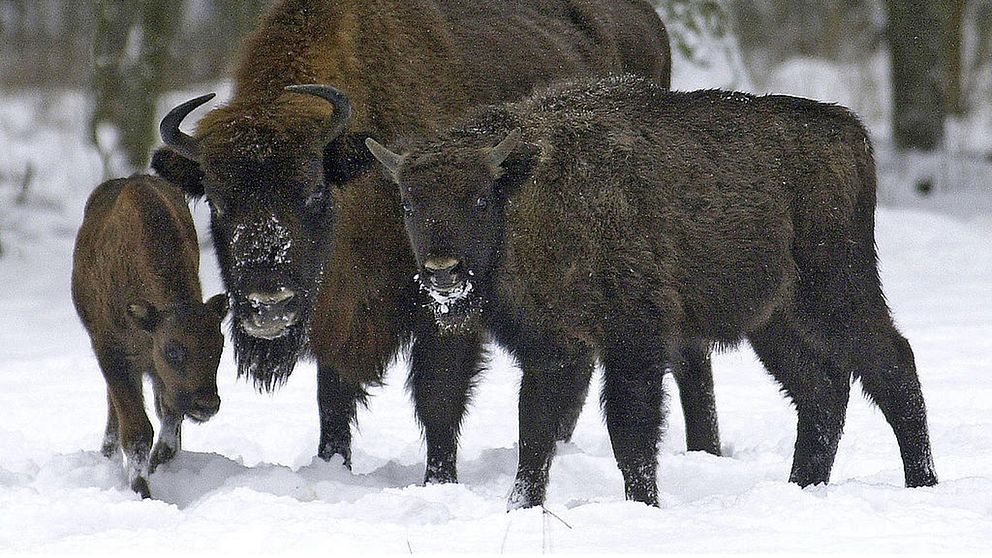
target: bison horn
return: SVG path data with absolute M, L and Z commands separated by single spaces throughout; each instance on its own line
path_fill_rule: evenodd
M 506 138 L 502 140 L 499 144 L 492 149 L 489 156 L 490 163 L 496 168 L 500 167 L 513 150 L 516 148 L 521 138 L 521 130 L 517 128 L 509 133 Z
M 216 96 L 211 93 L 185 102 L 175 107 L 162 119 L 159 129 L 163 142 L 181 155 L 191 160 L 198 161 L 199 155 L 199 149 L 196 140 L 190 136 L 180 131 L 179 126 L 184 119 L 194 110 Z
M 388 171 L 395 181 L 398 175 L 398 169 L 404 157 L 391 151 L 371 138 L 367 138 L 365 142 L 366 146 L 373 155 Z
M 297 93 L 312 95 L 326 100 L 333 106 L 333 115 L 327 125 L 326 131 L 321 139 L 325 145 L 337 137 L 341 133 L 351 117 L 352 112 L 350 100 L 346 94 L 338 89 L 329 85 L 311 84 L 285 86 L 285 90 Z

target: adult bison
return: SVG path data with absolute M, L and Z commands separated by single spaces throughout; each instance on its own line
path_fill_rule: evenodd
M 397 193 L 369 170 L 372 160 L 362 143 L 369 136 L 388 142 L 401 135 L 435 131 L 474 104 L 518 98 L 536 86 L 562 76 L 624 71 L 639 74 L 667 87 L 670 79 L 670 55 L 664 27 L 644 0 L 403 0 L 278 1 L 243 47 L 232 101 L 201 118 L 192 137 L 179 131 L 180 121 L 207 98 L 196 99 L 174 109 L 162 122 L 163 138 L 169 147 L 156 153 L 152 167 L 195 198 L 206 197 L 212 209 L 212 233 L 235 316 L 232 332 L 240 374 L 251 375 L 260 387 L 270 388 L 285 380 L 300 356 L 312 356 L 318 363 L 319 456 L 326 459 L 338 453 L 350 463 L 350 424 L 368 385 L 377 383 L 397 350 L 412 341 L 410 385 L 428 445 L 427 481 L 454 481 L 457 433 L 481 358 L 481 340 L 477 332 L 440 339 L 412 278 L 416 270 L 406 245 Z M 701 386 L 683 391 L 708 395 L 688 402 L 690 448 L 718 451 L 708 356 L 704 351 L 688 351 L 694 360 L 685 379 Z M 330 83 L 347 93 L 354 108 L 353 119 L 342 133 L 341 96 L 331 89 L 315 87 L 286 91 L 288 85 Z M 593 361 L 582 359 L 558 362 L 586 385 Z M 582 398 L 567 403 L 572 411 L 556 428 L 562 439 L 570 435 Z M 349 181 L 348 189 L 332 188 Z
M 894 326 L 880 286 L 874 240 L 875 168 L 867 132 L 847 109 L 795 97 L 750 95 L 723 91 L 669 92 L 633 75 L 558 84 L 523 101 L 484 108 L 450 130 L 393 152 L 368 139 L 368 144 L 398 184 L 406 214 L 406 224 L 424 288 L 429 291 L 442 329 L 480 323 L 518 357 L 524 370 L 522 389 L 543 402 L 562 399 L 570 381 L 546 370 L 563 354 L 597 352 L 604 364 L 603 408 L 628 498 L 657 505 L 656 454 L 661 424 L 662 372 L 666 363 L 677 366 L 682 338 L 733 346 L 745 337 L 798 410 L 798 430 L 790 480 L 804 486 L 828 481 L 844 423 L 852 373 L 881 409 L 898 439 L 907 487 L 936 484 L 928 436 L 925 407 L 910 345 Z M 560 406 L 531 407 L 510 507 L 542 504 L 554 446 L 553 425 Z

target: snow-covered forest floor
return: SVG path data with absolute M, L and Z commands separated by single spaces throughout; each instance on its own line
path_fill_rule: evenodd
M 105 385 L 68 295 L 72 244 L 87 193 L 100 181 L 101 163 L 85 137 L 86 100 L 77 92 L 7 95 L 0 104 L 0 242 L 4 248 L 0 271 L 0 552 L 142 552 L 151 551 L 344 553 L 353 551 L 420 552 L 735 552 L 740 551 L 875 552 L 986 551 L 992 542 L 992 223 L 992 188 L 987 163 L 895 159 L 887 150 L 883 93 L 858 91 L 844 69 L 811 60 L 781 67 L 773 90 L 847 103 L 862 113 L 878 137 L 883 190 L 876 223 L 883 282 L 898 326 L 913 345 L 926 399 L 939 486 L 906 490 L 895 439 L 882 416 L 855 388 L 830 485 L 801 489 L 787 482 L 795 434 L 795 414 L 747 347 L 715 357 L 714 370 L 724 457 L 685 452 L 681 410 L 672 404 L 668 431 L 660 451 L 660 509 L 624 502 L 622 483 L 599 412 L 597 378 L 571 444 L 561 446 L 552 470 L 547 510 L 504 511 L 516 464 L 518 369 L 496 349 L 464 427 L 459 461 L 460 485 L 421 486 L 425 450 L 404 385 L 406 364 L 401 360 L 389 371 L 387 386 L 374 390 L 369 408 L 360 412 L 353 471 L 314 459 L 317 437 L 315 366 L 299 365 L 287 386 L 272 395 L 261 395 L 236 377 L 229 346 L 219 372 L 222 411 L 208 423 L 184 427 L 184 452 L 149 479 L 156 499 L 142 501 L 125 487 L 119 461 L 108 461 L 98 453 L 106 413 Z M 725 66 L 692 69 L 676 63 L 675 86 L 682 89 L 729 85 L 732 74 Z M 925 200 L 914 199 L 907 186 L 916 172 L 935 169 L 948 182 Z M 992 130 L 980 116 L 956 126 L 968 148 L 992 144 Z M 213 254 L 205 243 L 202 274 L 207 297 L 221 289 Z M 194 207 L 203 234 L 207 208 Z M 20 192 L 26 171 L 34 174 L 27 192 Z M 179 92 L 164 105 L 197 92 Z

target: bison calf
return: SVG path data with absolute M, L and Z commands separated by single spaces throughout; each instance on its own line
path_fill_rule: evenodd
M 208 421 L 220 407 L 215 375 L 224 344 L 220 326 L 228 307 L 226 295 L 220 294 L 203 303 L 198 275 L 199 254 L 195 230 L 181 191 L 162 180 L 146 175 L 104 182 L 90 195 L 75 246 L 71 291 L 78 315 L 88 332 L 107 385 L 108 415 L 102 453 L 109 457 L 123 448 L 130 487 L 144 497 L 150 496 L 145 474 L 174 456 L 181 446 L 181 422 L 186 415 L 196 422 Z M 145 412 L 141 380 L 146 373 L 152 379 L 156 411 L 163 427 L 157 443 L 152 450 L 153 429 Z
M 656 451 L 663 419 L 662 372 L 682 362 L 681 349 L 694 342 L 728 347 L 746 338 L 798 409 L 798 431 L 790 480 L 802 485 L 827 482 L 843 427 L 852 373 L 879 406 L 899 440 L 907 486 L 936 484 L 928 438 L 925 408 L 910 346 L 894 327 L 880 287 L 874 243 L 875 172 L 869 139 L 857 119 L 842 107 L 786 96 L 757 96 L 721 91 L 669 92 L 637 77 L 622 76 L 593 81 L 561 83 L 521 102 L 484 108 L 442 136 L 409 144 L 397 154 L 369 141 L 369 147 L 400 187 L 409 239 L 442 330 L 483 326 L 516 355 L 524 370 L 522 389 L 532 392 L 533 407 L 521 410 L 520 459 L 510 507 L 535 505 L 543 502 L 563 388 L 570 382 L 542 363 L 591 347 L 604 365 L 603 405 L 610 437 L 629 499 L 656 504 Z

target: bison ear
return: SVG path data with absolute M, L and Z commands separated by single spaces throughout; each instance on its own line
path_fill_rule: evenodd
M 209 310 L 216 314 L 221 320 L 227 315 L 229 308 L 228 296 L 224 293 L 220 293 L 212 297 L 205 303 Z
M 127 314 L 132 321 L 141 329 L 147 332 L 153 331 L 160 321 L 160 312 L 152 304 L 144 300 L 130 304 L 127 308 Z
M 347 133 L 339 136 L 325 146 L 323 154 L 323 159 L 325 182 L 333 186 L 342 186 L 358 177 L 372 168 L 375 159 L 365 146 L 365 140 L 370 137 L 368 133 Z
M 156 150 L 152 157 L 151 168 L 160 176 L 178 187 L 190 198 L 196 199 L 204 196 L 203 180 L 204 174 L 200 166 L 197 162 L 185 157 L 168 147 L 164 147 Z
M 500 197 L 504 199 L 511 195 L 530 178 L 540 155 L 540 148 L 534 144 L 520 142 L 514 147 L 513 151 L 508 154 L 499 166 L 499 174 L 496 185 L 496 189 Z

